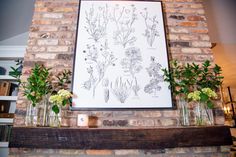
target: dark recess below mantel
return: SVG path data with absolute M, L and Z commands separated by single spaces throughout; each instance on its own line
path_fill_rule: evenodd
M 14 148 L 37 148 L 60 149 L 160 149 L 167 148 L 184 147 L 207 146 L 212 146 L 231 145 L 232 141 L 230 132 L 230 128 L 226 126 L 212 126 L 210 127 L 187 127 L 165 128 L 155 128 L 123 129 L 110 129 L 90 128 L 86 129 L 72 128 L 48 128 L 38 127 L 34 128 L 22 127 L 13 127 L 11 134 L 9 147 Z

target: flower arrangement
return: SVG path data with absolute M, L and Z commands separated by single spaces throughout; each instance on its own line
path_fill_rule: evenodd
M 212 109 L 214 106 L 211 100 L 212 99 L 216 99 L 217 97 L 217 96 L 216 92 L 209 88 L 202 88 L 204 89 L 193 91 L 195 92 L 190 92 L 187 97 L 190 100 L 204 102 L 206 103 L 208 108 Z
M 222 82 L 223 77 L 221 75 L 221 67 L 216 64 L 213 67 L 208 59 L 200 65 L 194 63 L 180 64 L 175 60 L 170 63 L 171 67 L 170 70 L 166 69 L 163 69 L 164 75 L 164 81 L 169 82 L 170 84 L 169 88 L 172 88 L 173 94 L 179 101 L 180 117 L 180 121 L 182 125 L 189 125 L 189 109 L 187 101 L 191 101 L 198 102 L 194 104 L 194 108 L 195 124 L 198 125 L 213 125 L 214 123 L 213 117 L 212 110 L 208 110 L 214 108 L 213 99 L 217 99 L 217 92 Z
M 71 74 L 72 74 L 70 70 L 65 70 L 56 74 L 56 75 L 51 72 L 51 68 L 48 68 L 41 64 L 36 63 L 32 69 L 30 74 L 26 81 L 18 81 L 25 97 L 27 98 L 30 103 L 27 106 L 26 116 L 25 123 L 28 126 L 48 126 L 48 119 L 49 114 L 53 113 L 54 117 L 59 115 L 60 110 L 61 106 L 64 106 L 71 103 L 71 99 L 72 95 L 69 91 L 67 91 L 71 82 Z M 12 68 L 11 75 L 19 78 L 20 74 L 17 69 Z M 51 94 L 50 101 L 53 105 L 48 103 L 48 98 Z
M 57 94 L 53 95 L 52 94 L 49 98 L 49 102 L 53 103 L 52 110 L 55 114 L 58 114 L 60 112 L 60 108 L 63 106 L 65 106 L 71 102 L 72 95 L 71 92 L 67 91 L 69 90 L 62 89 L 58 91 Z
M 211 101 L 208 101 L 210 97 L 209 96 L 217 91 L 222 82 L 223 77 L 220 75 L 222 70 L 221 71 L 221 67 L 216 64 L 213 68 L 209 60 L 206 60 L 202 65 L 198 65 L 194 63 L 188 64 L 190 63 L 188 63 L 184 65 L 179 63 L 175 60 L 171 62 L 171 67 L 169 71 L 167 69 L 163 69 L 164 73 L 164 81 L 169 82 L 170 84 L 169 88 L 172 88 L 173 94 L 180 97 L 185 99 L 189 99 L 190 101 L 194 100 L 195 102 L 195 98 L 199 98 L 200 95 L 200 100 L 203 101 L 208 102 L 209 106 L 213 105 L 212 104 L 210 105 Z M 193 95 L 195 96 L 193 100 Z M 192 97 L 190 98 L 187 97 Z

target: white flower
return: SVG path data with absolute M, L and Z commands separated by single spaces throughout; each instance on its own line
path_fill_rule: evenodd
M 72 97 L 72 95 L 69 91 L 62 89 L 58 91 L 58 95 L 62 97 L 63 99 L 67 99 L 71 97 Z

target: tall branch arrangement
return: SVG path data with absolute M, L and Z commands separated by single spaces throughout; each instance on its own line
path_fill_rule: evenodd
M 209 108 L 213 108 L 213 103 L 211 102 L 211 98 L 213 98 L 212 93 L 213 93 L 218 90 L 220 85 L 222 84 L 223 76 L 221 76 L 221 67 L 216 64 L 213 67 L 208 59 L 205 62 L 200 65 L 198 65 L 194 63 L 189 64 L 189 63 L 182 65 L 176 61 L 171 62 L 171 67 L 169 71 L 167 69 L 163 69 L 165 78 L 165 81 L 169 82 L 173 91 L 174 95 L 185 99 L 189 98 L 189 99 L 194 101 L 198 99 L 198 100 L 202 102 L 206 102 Z

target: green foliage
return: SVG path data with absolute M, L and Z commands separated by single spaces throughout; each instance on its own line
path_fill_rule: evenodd
M 57 106 L 59 105 L 54 104 L 52 108 L 52 109 L 55 114 L 58 114 L 60 111 L 59 107 Z
M 22 83 L 23 88 L 24 90 L 24 94 L 27 98 L 27 99 L 31 101 L 33 106 L 34 106 L 41 100 L 43 96 L 51 92 L 51 85 L 49 81 L 49 69 L 43 66 L 44 65 L 35 64 L 34 68 L 32 70 L 30 75 L 27 80 L 27 82 Z
M 179 64 L 176 60 L 175 60 L 171 62 L 171 67 L 169 71 L 167 69 L 163 69 L 164 73 L 164 81 L 166 81 L 170 83 L 170 89 L 172 86 L 172 90 L 174 94 L 174 95 L 178 96 L 179 95 L 186 97 L 196 83 L 197 81 L 197 77 L 199 73 L 199 66 L 193 63 L 194 64 L 189 64 L 189 63 L 184 66 Z
M 18 67 L 14 68 L 16 67 L 11 67 L 11 71 L 9 71 L 9 75 L 17 79 L 18 85 L 22 84 L 21 83 L 20 76 L 22 75 L 23 61 L 21 59 L 17 59 L 16 61 L 15 59 L 16 65 Z
M 222 83 L 223 77 L 219 74 L 221 74 L 221 67 L 216 64 L 212 69 L 210 61 L 206 60 L 202 65 L 198 65 L 194 63 L 188 63 L 184 65 L 182 65 L 175 60 L 171 62 L 171 67 L 168 71 L 168 69 L 163 69 L 164 75 L 164 81 L 169 82 L 170 84 L 170 88 L 172 88 L 173 94 L 176 96 L 180 96 L 186 98 L 187 95 L 191 92 L 195 90 L 200 90 L 204 88 L 209 88 L 213 90 L 217 90 Z M 202 99 L 203 100 L 207 99 L 205 95 L 201 95 Z M 210 102 L 208 106 L 211 106 Z
M 56 78 L 49 78 L 53 80 L 51 80 L 52 90 L 52 94 L 58 93 L 57 92 L 61 89 L 66 89 L 66 90 L 70 88 L 68 86 L 71 82 L 71 78 L 72 72 L 69 70 L 63 70 L 63 71 L 58 73 L 56 76 Z
M 208 108 L 212 109 L 214 106 L 213 102 L 211 101 L 209 96 L 206 94 L 201 92 L 200 97 L 200 102 L 206 103 Z
M 222 69 L 221 68 L 221 67 L 216 64 L 215 65 L 212 69 L 211 66 L 210 61 L 206 60 L 202 65 L 202 67 L 199 72 L 199 79 L 197 83 L 198 89 L 203 88 L 210 88 L 214 90 L 218 90 L 219 86 L 222 84 L 223 76 L 221 76 Z
M 60 73 L 56 76 L 58 80 L 58 86 L 62 88 L 66 85 L 70 83 L 71 83 L 71 79 L 70 78 L 72 74 L 73 73 L 69 70 L 64 70 L 64 71 Z

